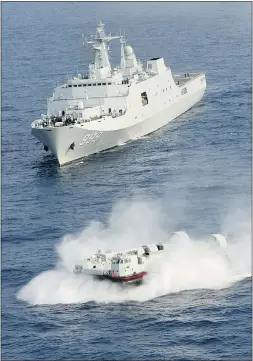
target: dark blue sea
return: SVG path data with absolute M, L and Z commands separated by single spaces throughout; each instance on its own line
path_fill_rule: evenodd
M 2 6 L 2 296 L 2 360 L 250 360 L 252 349 L 251 207 L 251 114 L 252 74 L 251 3 L 235 2 L 152 3 L 4 2 Z M 88 48 L 82 45 L 82 34 L 92 34 L 99 20 L 104 21 L 108 33 L 126 33 L 127 40 L 144 63 L 151 57 L 163 56 L 174 72 L 206 72 L 207 89 L 203 100 L 189 111 L 155 133 L 130 143 L 60 168 L 56 161 L 30 133 L 30 123 L 46 111 L 46 99 L 51 96 L 53 88 L 79 72 L 85 73 L 91 58 Z M 117 285 L 76 276 L 72 272 L 74 263 L 100 248 L 122 249 L 166 239 L 171 232 L 185 229 L 192 241 L 171 244 L 171 252 L 162 258 L 144 284 L 139 287 L 122 288 Z M 229 264 L 224 256 L 207 247 L 208 234 L 219 232 L 227 236 Z M 111 61 L 115 66 L 120 60 L 119 42 L 115 41 L 111 47 Z

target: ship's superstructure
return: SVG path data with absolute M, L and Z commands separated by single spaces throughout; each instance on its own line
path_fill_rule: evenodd
M 65 164 L 77 159 L 111 148 L 128 141 L 148 134 L 160 128 L 186 111 L 202 99 L 206 86 L 205 73 L 194 73 L 172 74 L 170 67 L 166 66 L 162 57 L 154 58 L 147 61 L 147 65 L 145 71 L 141 62 L 136 56 L 132 47 L 128 44 L 123 36 L 116 36 L 106 35 L 104 31 L 104 24 L 98 23 L 96 35 L 86 42 L 93 47 L 94 62 L 89 65 L 89 71 L 87 75 L 79 74 L 62 85 L 55 88 L 52 97 L 48 99 L 47 108 L 47 114 L 32 123 L 32 134 L 44 144 L 44 149 L 49 150 L 56 156 L 60 165 Z M 120 66 L 113 68 L 110 63 L 108 49 L 108 43 L 114 39 L 120 39 Z
M 129 283 L 139 284 L 148 273 L 148 266 L 150 262 L 164 253 L 168 248 L 172 242 L 176 242 L 180 240 L 189 240 L 189 236 L 183 231 L 173 233 L 169 238 L 168 242 L 149 244 L 137 247 L 136 248 L 122 251 L 107 251 L 99 250 L 93 255 L 80 261 L 74 268 L 74 273 L 79 274 L 86 274 L 101 279 L 107 279 L 114 282 Z M 227 242 L 225 237 L 220 234 L 212 234 L 209 240 L 210 245 L 217 247 L 222 251 L 227 248 Z M 227 257 L 225 252 L 223 256 Z

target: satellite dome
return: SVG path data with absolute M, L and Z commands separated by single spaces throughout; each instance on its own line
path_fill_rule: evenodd
M 133 54 L 133 50 L 131 46 L 129 45 L 128 44 L 125 48 L 125 55 L 128 56 L 129 56 Z

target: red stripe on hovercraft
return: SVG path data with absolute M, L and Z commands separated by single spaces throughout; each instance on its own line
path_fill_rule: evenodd
M 120 279 L 126 281 L 140 278 L 144 277 L 147 273 L 148 272 L 141 272 L 141 273 L 129 276 L 121 277 L 119 277 Z

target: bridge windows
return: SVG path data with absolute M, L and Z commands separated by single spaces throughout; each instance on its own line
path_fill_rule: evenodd
M 110 85 L 112 85 L 112 83 L 110 82 L 106 83 L 87 83 L 73 84 L 69 84 L 65 86 L 67 87 L 79 87 L 94 86 Z

